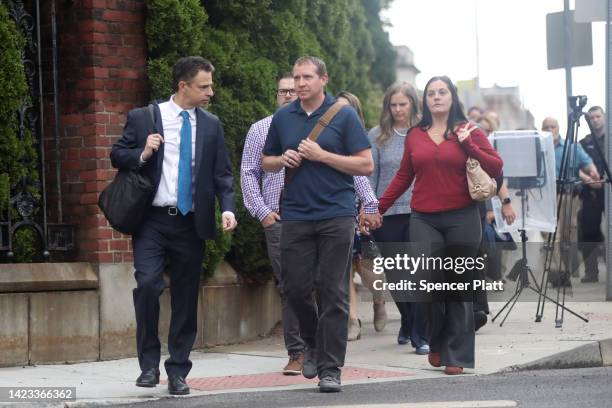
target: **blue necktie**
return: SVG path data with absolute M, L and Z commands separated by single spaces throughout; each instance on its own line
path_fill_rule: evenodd
M 180 145 L 179 158 L 178 181 L 177 206 L 180 212 L 185 216 L 192 208 L 192 159 L 192 131 L 188 112 L 183 110 L 180 114 L 184 120 L 180 132 Z

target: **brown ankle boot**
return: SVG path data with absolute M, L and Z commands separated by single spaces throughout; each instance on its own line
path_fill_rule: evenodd
M 386 310 L 385 303 L 384 301 L 381 303 L 373 303 L 373 316 L 374 314 L 373 320 L 375 331 L 378 332 L 382 331 L 385 328 L 387 320 L 387 315 Z
M 463 368 L 461 367 L 450 366 L 446 366 L 444 370 L 444 373 L 448 375 L 458 375 L 463 373 Z
M 440 367 L 441 365 L 441 357 L 439 352 L 433 352 L 430 351 L 429 355 L 428 353 L 428 360 L 431 365 L 435 367 Z

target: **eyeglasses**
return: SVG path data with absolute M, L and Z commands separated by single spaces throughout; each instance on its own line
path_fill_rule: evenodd
M 295 89 L 278 89 L 276 93 L 280 96 L 294 96 L 296 93 Z

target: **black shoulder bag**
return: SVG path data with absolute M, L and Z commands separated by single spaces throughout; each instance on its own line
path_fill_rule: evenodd
M 154 189 L 152 182 L 148 177 L 140 172 L 140 169 L 132 169 L 130 170 L 119 170 L 113 181 L 103 190 L 99 197 L 98 205 L 111 226 L 116 230 L 125 234 L 132 234 L 136 232 L 142 223 Z M 150 128 L 154 133 L 156 128 L 155 123 L 154 104 L 149 104 L 147 108 Z

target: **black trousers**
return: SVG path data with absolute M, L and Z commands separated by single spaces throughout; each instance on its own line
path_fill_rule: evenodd
M 427 344 L 426 325 L 426 304 L 415 302 L 407 302 L 394 299 L 397 308 L 401 316 L 401 329 L 405 336 L 409 336 L 413 347 L 419 347 Z M 410 242 L 409 228 L 410 224 L 410 214 L 397 214 L 383 217 L 383 225 L 378 229 L 372 231 L 376 242 L 383 243 L 393 243 Z M 381 248 L 381 256 L 389 258 L 393 258 L 397 254 L 393 247 L 384 244 L 380 246 Z
M 159 367 L 161 350 L 158 334 L 159 312 L 159 298 L 165 287 L 163 273 L 167 264 L 170 275 L 171 319 L 168 340 L 168 349 L 170 356 L 165 362 L 165 368 L 168 375 L 177 375 L 186 377 L 192 366 L 189 356 L 197 334 L 197 309 L 200 278 L 205 242 L 198 237 L 195 230 L 193 214 L 170 216 L 165 208 L 152 207 L 148 216 L 139 231 L 133 237 L 133 245 L 136 287 L 133 292 L 137 329 L 136 337 L 138 357 L 141 370 Z
M 304 342 L 300 335 L 299 321 L 295 312 L 289 303 L 282 285 L 281 270 L 281 252 L 280 248 L 282 223 L 278 221 L 264 229 L 266 239 L 268 255 L 271 263 L 274 275 L 278 283 L 277 286 L 281 299 L 281 309 L 285 346 L 289 355 L 304 351 Z
M 348 292 L 355 224 L 355 217 L 340 217 L 331 219 L 318 221 L 283 221 L 281 233 L 281 268 L 282 286 L 288 301 L 298 317 L 301 337 L 309 346 L 317 349 L 317 358 L 318 374 L 320 378 L 326 375 L 340 376 L 339 367 L 343 366 L 346 352 L 348 325 L 349 296 Z M 313 293 L 316 289 L 318 308 L 313 297 Z
M 578 236 L 579 246 L 585 265 L 585 276 L 590 277 L 598 277 L 598 255 L 600 251 L 596 250 L 601 247 L 600 243 L 604 241 L 604 237 L 601 229 L 602 217 L 604 209 L 604 189 L 593 189 L 589 187 L 585 187 L 580 196 L 582 202 L 582 206 L 578 213 Z
M 411 217 L 410 234 L 413 242 L 432 244 L 428 253 L 427 244 L 421 247 L 425 256 L 476 257 L 480 244 L 482 232 L 479 213 L 476 205 L 465 208 L 451 211 L 435 213 L 421 213 L 413 212 Z M 474 368 L 475 352 L 475 333 L 473 311 L 473 303 L 469 301 L 462 301 L 439 299 L 429 304 L 428 323 L 428 338 L 431 352 L 440 352 L 442 365 L 469 368 Z M 434 252 L 436 247 L 441 248 L 444 253 Z M 461 248 L 461 253 L 457 253 L 456 248 Z

